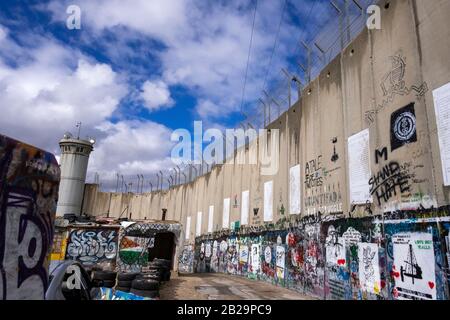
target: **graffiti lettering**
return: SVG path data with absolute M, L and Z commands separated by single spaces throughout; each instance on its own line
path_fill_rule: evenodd
M 405 172 L 401 170 L 400 164 L 397 162 L 391 162 L 369 180 L 370 190 L 371 195 L 374 195 L 378 202 L 378 206 L 382 204 L 382 201 L 386 203 L 393 197 L 397 196 L 397 192 L 402 193 L 408 192 L 410 190 L 409 181 L 409 176 Z
M 323 185 L 323 180 L 322 171 L 321 160 L 322 156 L 317 157 L 319 158 L 309 161 L 305 166 L 305 184 L 308 189 L 315 187 L 319 187 Z
M 73 230 L 70 234 L 68 240 L 68 244 L 66 258 L 67 259 L 77 260 L 86 265 L 93 265 L 105 260 L 115 261 L 117 249 L 117 237 L 118 235 L 116 230 L 94 229 L 96 230 Z

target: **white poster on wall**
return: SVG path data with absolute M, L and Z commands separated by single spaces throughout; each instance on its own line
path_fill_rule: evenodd
M 375 294 L 380 294 L 381 286 L 380 272 L 379 265 L 379 256 L 378 245 L 373 243 L 364 243 L 360 242 L 358 246 L 359 272 L 360 284 L 363 291 Z
M 251 260 L 252 272 L 254 273 L 258 273 L 260 268 L 260 245 L 258 244 L 252 244 L 251 253 Z
M 348 163 L 350 200 L 351 204 L 365 204 L 373 201 L 370 191 L 369 181 L 371 177 L 370 160 L 369 129 L 366 129 L 348 138 L 348 155 L 349 159 Z
M 301 210 L 301 201 L 300 203 L 301 195 L 301 174 L 300 165 L 298 165 L 291 168 L 290 169 L 289 184 L 290 188 L 289 192 L 290 210 L 290 214 L 292 215 L 296 215 L 300 214 Z
M 200 236 L 201 235 L 202 221 L 202 212 L 198 212 L 197 214 L 196 229 L 196 236 Z
M 214 206 L 209 206 L 208 223 L 208 233 L 212 233 L 213 231 L 213 226 L 214 210 Z
M 249 212 L 249 190 L 242 192 L 241 212 L 241 225 L 246 225 L 248 224 Z
M 269 222 L 273 220 L 273 181 L 269 181 L 265 183 L 264 184 L 264 222 Z
M 340 266 L 342 267 L 346 265 L 346 252 L 345 239 L 341 237 L 332 236 L 328 236 L 326 240 L 325 246 L 326 254 L 326 261 L 328 265 Z
M 185 238 L 187 240 L 189 240 L 190 234 L 191 217 L 189 216 L 188 216 L 186 221 Z
M 225 229 L 229 229 L 230 227 L 229 223 L 230 207 L 230 198 L 225 198 L 223 204 L 223 221 L 222 228 Z
M 279 279 L 283 279 L 284 278 L 285 270 L 285 250 L 284 246 L 277 246 L 276 249 L 276 268 L 277 276 Z
M 450 186 L 450 83 L 449 83 L 433 91 L 434 104 L 436 117 L 440 152 L 443 174 L 444 186 Z
M 394 297 L 399 300 L 436 300 L 435 260 L 432 234 L 428 233 L 402 233 L 392 236 L 394 262 L 392 272 L 395 282 L 395 287 L 393 291 Z
M 249 251 L 248 246 L 244 245 L 240 247 L 239 254 L 239 262 L 242 263 L 248 263 L 249 253 Z

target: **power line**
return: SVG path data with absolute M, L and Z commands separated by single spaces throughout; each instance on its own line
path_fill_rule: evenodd
M 271 56 L 269 62 L 269 64 L 267 68 L 262 90 L 265 90 L 267 80 L 269 72 L 271 67 L 274 54 L 278 43 L 279 35 L 280 32 L 283 19 L 285 10 L 287 5 L 287 0 L 285 0 L 284 3 L 277 31 L 276 36 L 272 50 Z
M 249 65 L 251 53 L 255 25 L 257 9 L 258 4 L 258 0 L 255 0 L 255 5 L 253 18 L 252 29 L 249 47 L 247 62 L 243 88 L 241 104 L 241 114 L 243 114 L 243 106 L 245 97 L 245 93 L 247 81 Z

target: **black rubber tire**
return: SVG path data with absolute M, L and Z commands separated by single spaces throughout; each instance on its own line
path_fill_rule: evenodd
M 162 281 L 170 281 L 171 272 L 169 271 L 165 273 L 164 273 L 162 277 Z
M 118 280 L 117 285 L 117 286 L 121 287 L 125 287 L 130 288 L 132 283 L 132 280 L 128 281 L 122 280 Z
M 154 261 L 155 262 L 170 268 L 171 264 L 171 260 L 170 260 L 155 258 Z
M 159 289 L 159 282 L 152 279 L 134 279 L 132 283 L 132 289 L 145 290 L 143 291 L 148 290 L 150 291 L 157 290 Z
M 117 275 L 117 279 L 120 281 L 130 281 L 130 282 L 136 278 L 139 274 L 140 273 L 120 273 Z
M 160 296 L 158 290 L 144 290 L 134 289 L 132 288 L 129 292 L 142 297 L 153 298 L 157 298 Z
M 101 286 L 108 288 L 113 288 L 116 284 L 116 280 L 103 280 L 103 285 Z
M 101 280 L 93 279 L 91 282 L 92 287 L 99 288 L 99 287 L 103 287 L 103 280 Z
M 161 276 L 145 275 L 146 276 L 142 276 L 138 278 L 135 279 L 144 280 L 149 280 L 159 282 L 157 283 L 161 282 Z
M 95 280 L 115 280 L 116 278 L 117 273 L 112 271 L 93 271 L 92 274 L 92 279 Z
M 117 286 L 116 285 L 115 290 L 125 292 L 130 292 L 131 288 L 129 287 L 121 287 Z

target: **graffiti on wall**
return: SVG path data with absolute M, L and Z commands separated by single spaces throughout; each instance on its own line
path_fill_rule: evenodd
M 442 300 L 447 299 L 448 285 L 447 274 L 449 251 L 448 239 L 450 228 L 450 219 L 448 212 L 437 218 L 432 217 L 438 213 L 432 211 L 424 213 L 406 212 L 402 215 L 394 214 L 361 218 L 324 217 L 318 216 L 301 219 L 306 222 L 288 230 L 262 231 L 258 236 L 236 235 L 215 240 L 218 247 L 217 251 L 226 253 L 219 258 L 219 272 L 242 276 L 267 282 L 321 298 L 337 300 L 434 299 Z M 238 267 L 244 262 L 248 260 L 248 269 Z M 430 218 L 420 218 L 420 214 Z
M 183 248 L 183 249 L 179 258 L 178 270 L 182 273 L 193 273 L 194 255 L 194 253 L 192 245 L 188 245 Z
M 0 299 L 43 299 L 48 283 L 47 259 L 50 254 L 54 229 L 53 223 L 55 214 L 60 171 L 57 162 L 53 155 L 0 135 Z
M 87 266 L 97 265 L 101 263 L 110 263 L 115 267 L 115 263 L 118 246 L 117 242 L 118 240 L 118 230 L 104 229 L 92 229 L 76 230 L 71 230 L 68 240 L 66 255 L 66 259 L 76 260 Z
M 316 187 L 321 187 L 323 184 L 323 170 L 321 160 L 322 160 L 322 156 L 318 156 L 317 158 L 307 162 L 305 166 L 305 185 L 306 189 L 310 189 Z
M 391 115 L 391 151 L 398 149 L 403 146 L 412 143 L 417 142 L 416 119 L 414 107 L 414 103 L 410 103 L 412 104 L 398 110 Z
M 406 68 L 407 68 L 406 59 L 401 52 L 396 55 L 389 57 L 391 64 L 391 68 L 383 77 L 381 81 L 380 86 L 383 95 L 383 99 L 382 103 L 376 106 L 375 109 L 367 111 L 365 114 L 365 120 L 368 125 L 372 125 L 376 119 L 376 115 L 382 111 L 387 105 L 393 102 L 397 96 L 407 96 L 414 92 L 417 99 L 421 99 L 429 90 L 426 82 L 418 85 L 412 85 L 411 87 L 407 87 L 405 80 Z
M 400 164 L 396 161 L 392 161 L 387 164 L 380 170 L 374 175 L 373 175 L 369 181 L 370 189 L 370 193 L 374 198 L 379 206 L 385 203 L 389 202 L 389 200 L 405 193 L 410 193 L 410 176 L 408 171 L 404 170 Z
M 401 233 L 392 236 L 394 265 L 392 267 L 392 274 L 394 278 L 395 284 L 393 291 L 394 298 L 401 300 L 436 300 L 436 294 L 435 259 L 434 252 L 432 234 L 428 233 Z
M 165 233 L 169 232 L 174 234 L 175 238 L 175 244 L 177 243 L 181 232 L 181 225 L 177 223 L 151 223 L 137 222 L 127 226 L 122 226 L 119 231 L 118 252 L 116 263 L 118 270 L 124 272 L 141 272 L 143 268 L 147 266 L 149 261 L 149 249 L 154 247 L 155 235 L 159 233 Z

